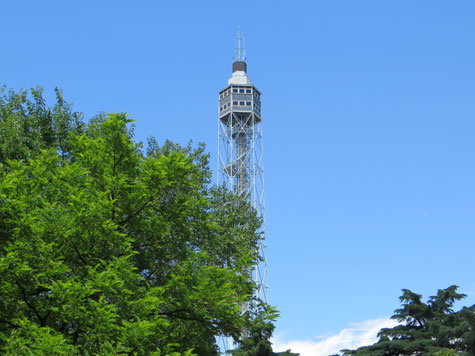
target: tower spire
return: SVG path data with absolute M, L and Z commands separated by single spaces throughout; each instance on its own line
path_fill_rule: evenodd
M 235 47 L 233 65 L 233 77 L 235 72 L 243 74 L 242 73 L 242 72 L 247 73 L 246 51 L 245 48 L 244 42 L 244 38 L 241 31 L 240 30 L 240 26 L 238 26 L 238 31 L 237 38 L 235 43 Z
M 235 45 L 235 51 L 234 62 L 246 62 L 246 53 L 244 39 L 242 32 L 240 31 L 240 27 L 238 24 L 238 30 L 237 37 Z

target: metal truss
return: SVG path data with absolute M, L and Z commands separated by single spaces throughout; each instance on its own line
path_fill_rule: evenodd
M 253 274 L 253 278 L 256 285 L 255 297 L 264 302 L 268 302 L 266 243 L 265 226 L 265 202 L 263 148 L 262 119 L 254 112 L 244 112 L 231 110 L 228 114 L 219 118 L 218 131 L 218 185 L 223 185 L 240 196 L 246 198 L 256 210 L 258 215 L 262 220 L 262 238 L 259 242 L 258 251 L 261 260 L 256 266 Z

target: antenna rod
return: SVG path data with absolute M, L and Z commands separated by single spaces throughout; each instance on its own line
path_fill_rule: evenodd
M 239 62 L 246 62 L 245 48 L 244 43 L 244 38 L 240 30 L 240 26 L 238 25 L 237 45 L 236 47 L 235 47 L 237 51 L 234 61 Z
M 241 60 L 241 38 L 240 27 L 238 24 L 238 60 Z

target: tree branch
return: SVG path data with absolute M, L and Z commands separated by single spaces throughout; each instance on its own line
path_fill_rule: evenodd
M 78 246 L 73 246 L 73 248 L 80 260 L 84 265 L 84 266 L 88 266 L 87 262 L 85 260 L 79 251 L 77 247 Z
M 16 324 L 3 319 L 0 319 L 0 323 L 3 323 L 9 325 L 14 328 L 19 328 L 20 326 Z
M 34 312 L 37 317 L 39 321 L 41 326 L 45 326 L 45 318 L 41 317 L 41 316 L 34 306 L 28 301 L 27 296 L 26 290 L 24 288 L 18 280 L 16 280 L 17 284 L 19 287 L 21 291 L 23 298 L 23 300 L 28 307 Z M 48 313 L 46 317 L 50 314 Z
M 134 212 L 126 217 L 125 219 L 118 223 L 121 226 L 126 224 L 127 223 L 143 211 L 145 208 L 159 200 L 161 195 L 159 194 L 162 192 L 157 192 L 156 194 L 151 196 Z M 155 195 L 159 195 L 158 197 Z

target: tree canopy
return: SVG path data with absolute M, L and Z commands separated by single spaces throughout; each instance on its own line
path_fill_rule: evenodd
M 342 350 L 345 356 L 379 356 L 386 355 L 390 356 L 419 355 L 475 355 L 475 306 L 463 308 L 456 312 L 452 309 L 455 302 L 462 299 L 466 296 L 457 292 L 458 287 L 453 285 L 445 289 L 438 290 L 436 295 L 430 297 L 425 304 L 422 300 L 422 296 L 404 288 L 401 298 L 401 308 L 397 309 L 392 318 L 401 323 L 395 327 L 381 329 L 378 335 L 379 341 L 372 345 L 359 348 L 355 350 Z
M 39 87 L 30 90 L 30 96 L 27 90 L 14 91 L 1 87 L 0 92 L 0 162 L 4 163 L 8 160 L 27 160 L 39 154 L 42 149 L 55 148 L 60 155 L 66 155 L 71 149 L 69 134 L 81 134 L 85 128 L 83 114 L 72 110 L 72 104 L 65 102 L 61 89 L 55 88 L 56 102 L 53 107 L 49 107 L 43 97 L 43 89 Z
M 277 353 L 273 352 L 270 340 L 271 337 L 275 328 L 273 322 L 277 318 L 278 314 L 274 308 L 264 304 L 260 304 L 252 311 L 254 315 L 253 322 L 246 331 L 247 335 L 241 341 L 239 347 L 230 353 L 234 356 L 299 356 L 299 353 L 293 353 L 289 350 Z
M 211 186 L 207 155 L 202 147 L 184 147 L 168 142 L 161 146 L 151 139 L 145 152 L 133 139 L 133 128 L 126 114 L 99 115 L 85 125 L 81 114 L 74 113 L 57 89 L 57 103 L 52 109 L 46 106 L 40 89 L 31 90 L 33 100 L 29 99 L 26 91 L 3 93 L 0 99 L 0 133 L 2 140 L 0 151 L 0 353 L 9 355 L 217 355 L 216 335 L 225 335 L 240 341 L 243 330 L 250 330 L 260 323 L 271 323 L 276 313 L 242 312 L 242 305 L 255 303 L 251 273 L 259 258 L 256 247 L 261 237 L 260 220 L 249 204 L 229 191 Z

